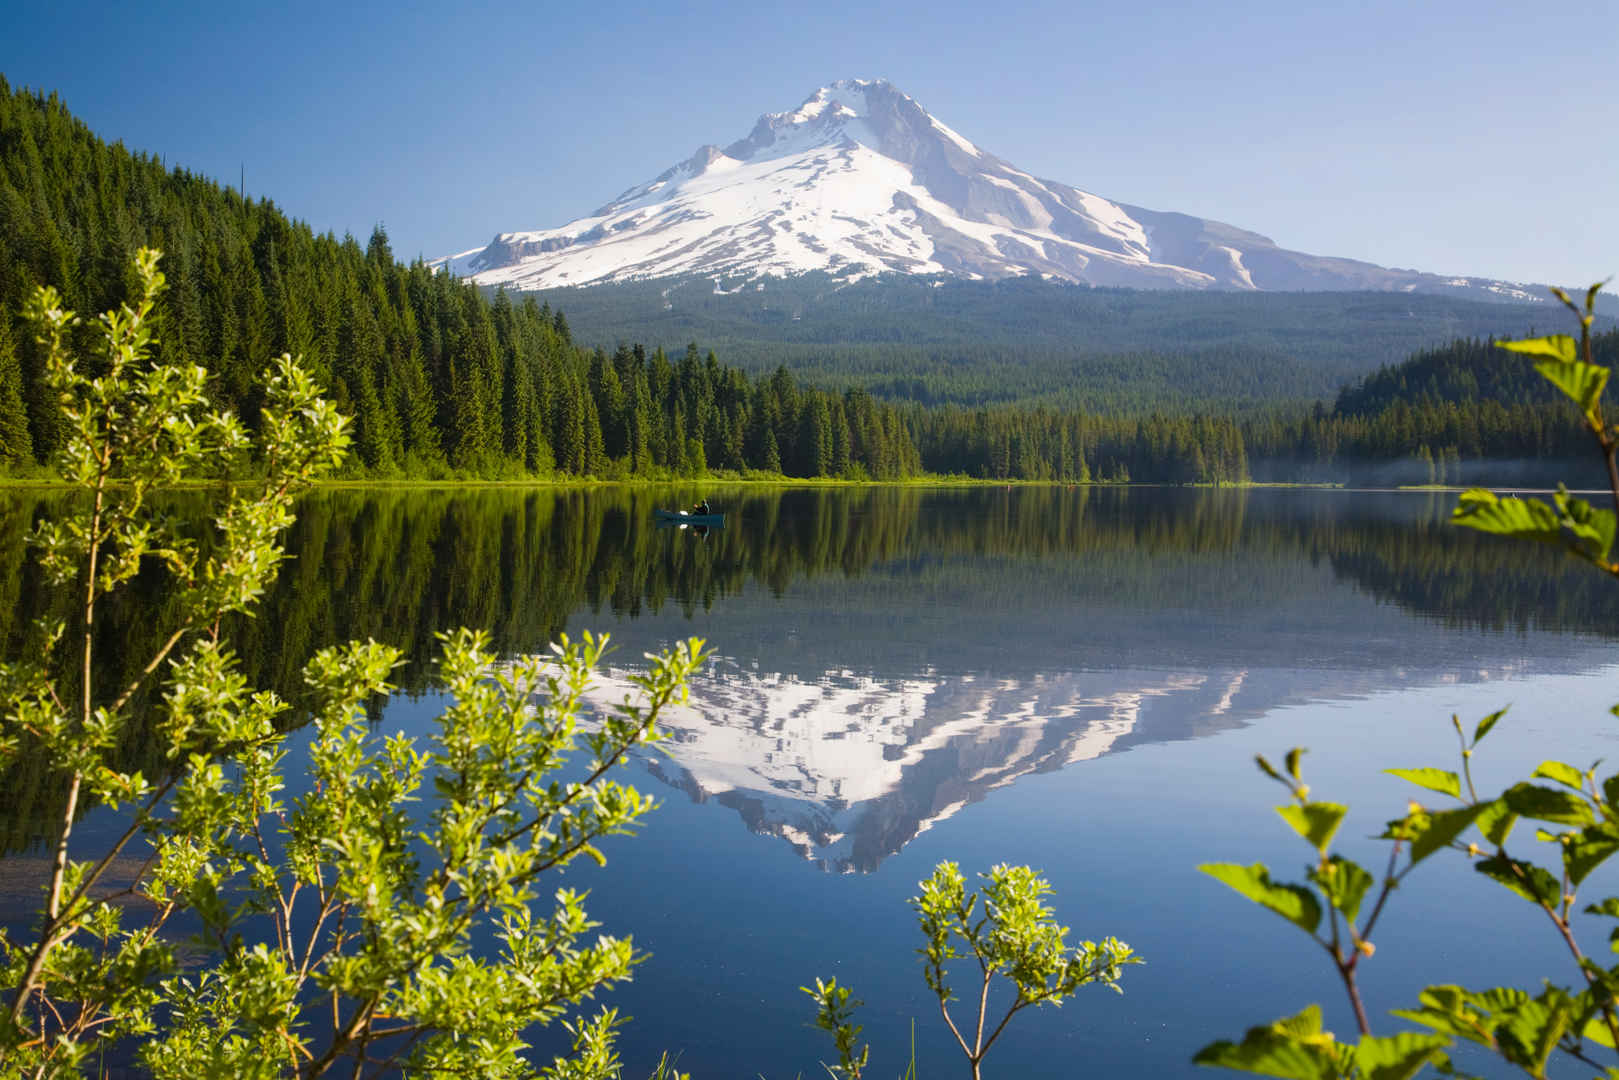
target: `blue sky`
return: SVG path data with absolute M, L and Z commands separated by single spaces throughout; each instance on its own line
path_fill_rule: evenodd
M 0 70 L 13 84 L 55 91 L 100 134 L 233 183 L 245 164 L 247 188 L 318 228 L 364 235 L 381 220 L 402 256 L 444 254 L 484 244 L 497 231 L 562 225 L 687 156 L 700 144 L 741 138 L 761 112 L 792 108 L 819 85 L 843 77 L 887 77 L 953 128 L 1023 169 L 1125 202 L 1215 218 L 1267 234 L 1286 247 L 1403 267 L 1584 286 L 1619 269 L 1619 0 L 1553 10 L 1521 3 L 1161 4 L 898 2 L 532 4 L 74 4 L 3 1 Z

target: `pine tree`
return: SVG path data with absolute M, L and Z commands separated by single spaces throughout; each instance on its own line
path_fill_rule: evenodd
M 801 440 L 804 451 L 803 469 L 804 475 L 822 477 L 833 475 L 833 445 L 832 423 L 826 397 L 816 393 L 813 405 L 804 410 L 806 430 Z
M 396 265 L 387 233 L 383 224 L 379 222 L 374 228 L 368 243 L 366 251 L 366 261 L 375 266 L 381 268 L 391 268 Z
M 851 465 L 852 436 L 842 401 L 834 401 L 832 408 L 832 475 L 843 476 L 849 472 Z
M 559 390 L 558 426 L 554 442 L 557 467 L 570 474 L 583 475 L 589 466 L 584 403 L 580 388 L 570 381 Z
M 766 471 L 778 474 L 782 473 L 782 462 L 774 430 L 766 429 L 763 452 L 760 467 Z
M 624 456 L 628 448 L 627 400 L 619 374 L 620 361 L 616 358 L 612 361 L 599 348 L 592 353 L 588 378 L 588 386 L 596 407 L 601 426 L 606 457 L 616 459 Z M 627 359 L 630 354 L 626 347 L 618 351 Z
M 10 317 L 0 308 L 0 466 L 16 470 L 33 462 L 33 447 L 22 395 L 22 375 L 10 329 Z
M 594 402 L 587 393 L 582 400 L 585 428 L 585 472 L 591 475 L 599 476 L 606 473 L 609 462 L 605 449 L 600 419 Z

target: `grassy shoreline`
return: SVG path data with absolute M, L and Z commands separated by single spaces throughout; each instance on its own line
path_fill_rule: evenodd
M 367 490 L 469 488 L 548 489 L 583 489 L 613 487 L 658 488 L 681 487 L 752 488 L 999 487 L 1045 487 L 1113 489 L 1179 487 L 1206 489 L 1282 488 L 1287 489 L 1335 489 L 1347 487 L 1344 483 L 1251 481 L 1235 483 L 1170 484 L 1158 482 L 1078 481 L 980 478 L 956 475 L 930 475 L 890 480 L 811 477 L 710 475 L 701 477 L 639 478 L 568 477 L 564 478 L 348 478 L 324 480 L 312 485 L 312 490 L 345 489 Z M 52 477 L 0 477 L 0 490 L 69 488 L 75 485 Z M 180 484 L 178 488 L 207 489 L 234 481 L 224 479 Z M 250 483 L 254 477 L 239 477 L 233 482 Z

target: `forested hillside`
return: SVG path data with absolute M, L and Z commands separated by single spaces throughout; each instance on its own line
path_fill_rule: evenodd
M 253 423 L 257 404 L 254 380 L 267 358 L 285 351 L 302 357 L 353 421 L 359 471 L 376 476 L 603 474 L 757 469 L 811 476 L 848 471 L 879 477 L 910 475 L 921 467 L 895 411 L 865 395 L 801 391 L 785 372 L 755 381 L 691 347 L 674 363 L 660 351 L 624 348 L 611 355 L 574 346 L 564 318 L 530 299 L 492 297 L 424 265 L 398 263 L 380 226 L 364 247 L 288 219 L 270 200 L 250 199 L 205 178 L 97 138 L 56 99 L 13 90 L 0 79 L 0 463 L 14 470 L 47 460 L 59 444 L 56 409 L 43 382 L 41 352 L 20 316 L 24 300 L 40 284 L 54 285 L 74 311 L 95 314 L 123 301 L 132 252 L 143 244 L 162 248 L 169 288 L 161 308 L 160 336 L 166 357 L 206 365 L 214 374 L 214 397 Z M 83 325 L 77 343 L 85 354 L 93 344 L 92 327 Z
M 555 290 L 537 294 L 546 302 L 566 308 L 577 340 L 610 348 L 623 340 L 675 346 L 697 339 L 751 370 L 768 371 L 783 363 L 809 381 L 827 387 L 863 386 L 877 396 L 931 404 L 1041 404 L 1103 413 L 1245 409 L 1280 402 L 1328 400 L 1348 381 L 1455 338 L 1521 336 L 1559 321 L 1560 306 L 1500 304 L 1403 293 L 1242 293 L 1093 288 L 1031 278 L 979 282 L 891 275 L 849 283 L 821 273 L 802 277 L 751 282 L 690 278 Z
M 973 410 L 958 407 L 912 408 L 905 414 L 927 467 L 989 476 L 1170 482 L 1225 482 L 1242 479 L 1352 483 L 1461 483 L 1605 485 L 1606 479 L 1577 411 L 1536 371 L 1529 359 L 1475 338 L 1421 352 L 1400 364 L 1385 367 L 1341 391 L 1334 406 L 1275 408 L 1238 418 L 1217 414 L 1088 415 L 1072 411 L 1008 406 Z M 1594 359 L 1600 364 L 1619 365 L 1619 330 L 1593 336 Z
M 1403 402 L 1412 405 L 1490 401 L 1506 403 L 1551 403 L 1563 400 L 1561 394 L 1520 355 L 1497 348 L 1491 340 L 1464 339 L 1418 353 L 1403 363 L 1387 366 L 1342 390 L 1337 398 L 1336 413 L 1369 417 Z M 1619 363 L 1619 331 L 1610 331 L 1592 336 L 1593 357 L 1596 363 L 1611 366 Z

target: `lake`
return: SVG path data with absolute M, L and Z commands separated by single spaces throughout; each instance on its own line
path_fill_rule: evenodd
M 923 1075 L 956 1074 L 962 1062 L 922 981 L 908 896 L 941 859 L 974 874 L 998 862 L 1031 863 L 1054 883 L 1056 912 L 1075 938 L 1123 937 L 1148 961 L 1126 972 L 1123 996 L 1089 988 L 1063 1008 L 1020 1013 L 985 1063 L 990 1076 L 1210 1076 L 1188 1063 L 1199 1046 L 1320 1001 L 1341 1035 L 1354 1027 L 1329 965 L 1301 933 L 1195 871 L 1200 861 L 1267 862 L 1283 877 L 1300 878 L 1308 850 L 1273 814 L 1283 791 L 1254 770 L 1253 757 L 1302 745 L 1314 795 L 1352 805 L 1341 847 L 1368 865 L 1382 865 L 1376 834 L 1416 791 L 1380 769 L 1456 763 L 1452 713 L 1469 724 L 1504 704 L 1513 707 L 1474 762 L 1484 784 L 1506 785 L 1551 756 L 1581 765 L 1619 753 L 1610 705 L 1619 698 L 1619 587 L 1564 557 L 1450 527 L 1448 494 L 1035 487 L 784 489 L 616 489 L 321 490 L 302 500 L 287 566 L 256 617 L 231 628 L 250 680 L 293 696 L 303 660 L 322 644 L 367 635 L 403 646 L 409 663 L 377 730 L 425 733 L 440 702 L 430 677 L 437 628 L 486 626 L 504 653 L 539 651 L 558 631 L 607 630 L 617 645 L 596 700 L 616 700 L 644 653 L 696 634 L 714 650 L 659 752 L 631 764 L 632 779 L 662 802 L 639 835 L 606 843 L 607 865 L 564 880 L 591 889 L 590 914 L 650 953 L 631 986 L 607 999 L 635 1018 L 621 1044 L 629 1078 L 644 1076 L 665 1049 L 697 1077 L 812 1077 L 834 1053 L 799 986 L 833 974 L 861 997 L 874 1078 L 904 1071 L 913 1027 Z M 1571 979 L 1551 929 L 1456 858 L 1427 863 L 1394 897 L 1362 976 L 1377 1030 L 1427 982 Z M 52 781 L 15 769 L 0 792 L 0 922 L 25 921 Z M 0 643 L 13 652 L 28 618 L 57 610 L 22 559 L 21 530 L 62 496 L 0 492 Z M 106 613 L 103 676 L 117 678 L 161 622 L 141 589 Z M 705 535 L 654 525 L 653 507 L 687 505 L 703 493 L 729 520 Z M 160 760 L 134 731 L 123 750 L 131 762 Z M 1592 897 L 1615 884 L 1599 873 L 1585 888 Z M 92 813 L 85 837 L 111 826 Z

